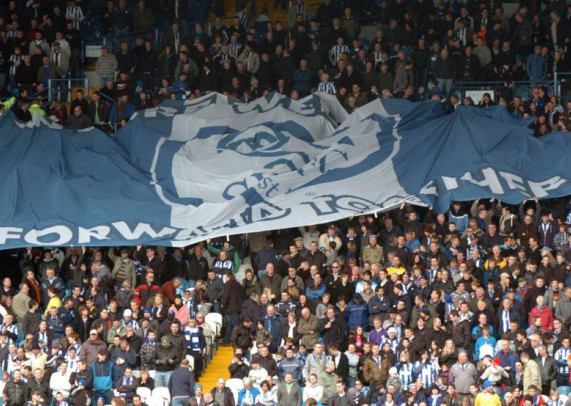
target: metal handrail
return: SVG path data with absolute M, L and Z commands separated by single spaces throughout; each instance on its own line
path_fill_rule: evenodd
M 115 104 L 115 100 L 112 99 L 112 98 L 105 94 L 100 92 L 99 93 L 99 90 L 93 87 L 89 87 L 89 89 L 95 91 L 93 92 L 98 92 L 99 95 L 107 101 L 113 105 Z
M 67 78 L 63 79 L 48 79 L 48 100 L 52 100 L 52 91 L 55 87 L 54 84 L 57 85 L 57 83 L 67 83 L 68 100 L 71 100 L 71 94 L 72 82 L 76 82 L 81 81 L 83 82 L 84 94 L 87 95 L 89 86 L 87 78 Z

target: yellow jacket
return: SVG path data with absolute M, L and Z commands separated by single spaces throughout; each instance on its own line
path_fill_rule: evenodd
M 401 266 L 398 268 L 393 267 L 391 266 L 386 269 L 388 275 L 390 276 L 394 274 L 401 275 L 405 273 L 406 271 L 406 269 L 405 268 Z
M 44 314 L 48 314 L 51 307 L 55 307 L 58 309 L 60 308 L 62 304 L 60 298 L 56 296 L 53 296 L 49 301 Z
M 501 406 L 501 401 L 498 395 L 494 393 L 491 394 L 486 392 L 480 392 L 476 397 L 475 401 L 474 406 Z

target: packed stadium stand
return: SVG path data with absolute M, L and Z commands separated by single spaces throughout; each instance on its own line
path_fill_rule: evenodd
M 333 223 L 231 235 L 177 248 L 149 244 L 117 247 L 38 246 L 0 251 L 0 406 L 179 406 L 351 406 L 571 406 L 571 210 L 569 197 L 541 200 L 531 195 L 519 205 L 508 205 L 495 198 L 453 202 L 444 210 L 404 204 L 384 213 L 352 216 Z M 435 101 L 447 115 L 463 106 L 486 109 L 497 105 L 529 128 L 529 138 L 571 130 L 571 101 L 568 97 L 570 69 L 571 6 L 562 0 L 509 2 L 463 0 L 292 0 L 3 0 L 0 6 L 0 117 L 9 114 L 22 126 L 39 116 L 78 131 L 96 127 L 112 138 L 132 124 L 131 118 L 166 101 L 190 101 L 215 92 L 247 104 L 275 92 L 297 101 L 318 92 L 334 97 L 348 114 L 376 99 L 406 99 L 412 102 Z

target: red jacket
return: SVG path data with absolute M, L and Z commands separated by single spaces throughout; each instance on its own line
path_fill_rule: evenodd
M 134 298 L 138 302 L 139 306 L 146 307 L 148 306 L 148 299 L 153 296 L 160 291 L 160 287 L 155 284 L 149 285 L 145 283 L 141 285 L 136 288 Z
M 553 323 L 554 319 L 551 311 L 548 307 L 544 305 L 541 311 L 536 305 L 531 311 L 529 317 L 529 325 L 532 325 L 533 318 L 538 317 L 541 319 L 541 326 L 546 332 L 550 332 L 553 328 Z
M 173 304 L 175 300 L 176 294 L 176 289 L 172 281 L 167 281 L 162 285 L 161 290 L 164 295 L 169 301 L 170 304 Z

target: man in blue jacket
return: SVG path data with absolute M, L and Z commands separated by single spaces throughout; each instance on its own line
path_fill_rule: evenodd
M 106 358 L 108 354 L 106 349 L 99 349 L 97 356 L 97 361 L 91 365 L 91 369 L 93 376 L 93 387 L 94 391 L 92 399 L 92 406 L 96 406 L 97 399 L 101 397 L 105 399 L 105 404 L 111 403 L 111 401 L 113 394 L 111 390 L 113 386 L 113 363 Z
M 169 392 L 171 392 L 172 406 L 177 406 L 188 405 L 189 400 L 193 393 L 195 381 L 193 373 L 189 368 L 190 364 L 187 359 L 183 359 L 181 362 L 179 367 L 174 370 L 169 380 L 168 385 Z
M 266 310 L 267 314 L 262 319 L 264 326 L 272 336 L 272 341 L 270 345 L 270 352 L 275 353 L 280 345 L 283 334 L 283 325 L 280 320 L 280 318 L 276 314 L 274 305 L 268 305 Z
M 346 314 L 347 324 L 349 329 L 353 329 L 359 326 L 366 330 L 368 329 L 368 306 L 359 293 L 355 293 L 351 302 L 347 306 L 345 313 Z
M 260 393 L 258 389 L 253 386 L 253 381 L 249 378 L 244 378 L 243 382 L 244 384 L 244 388 L 240 390 L 238 397 L 238 405 L 246 405 L 244 404 L 253 405 L 256 398 Z

